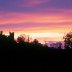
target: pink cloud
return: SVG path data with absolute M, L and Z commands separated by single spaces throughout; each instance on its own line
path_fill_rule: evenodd
M 72 17 L 71 14 L 70 14 L 72 11 L 71 10 L 68 11 L 68 10 L 65 10 L 64 13 L 57 13 L 57 14 L 53 14 L 53 13 L 43 13 L 43 12 L 42 13 L 0 13 L 0 24 L 16 24 L 16 23 L 63 23 L 63 22 L 72 22 Z M 68 13 L 69 13 L 69 14 Z M 67 15 L 68 14 L 68 15 Z
M 38 13 L 26 13 L 20 12 L 22 13 L 18 12 L 5 12 L 7 13 L 3 12 L 0 12 L 0 25 L 4 25 L 2 26 L 10 24 L 9 25 L 11 25 L 11 24 L 15 26 L 16 27 L 10 26 L 12 27 L 9 26 L 9 29 L 8 27 L 6 28 L 1 26 L 0 29 L 1 30 L 10 31 L 8 30 L 17 31 L 21 31 L 30 32 L 28 31 L 33 32 L 47 32 L 45 31 L 49 32 L 48 31 L 54 32 L 52 31 L 57 32 L 69 32 L 67 31 L 71 30 L 72 26 L 72 17 L 71 13 L 72 15 L 72 10 L 67 9 L 65 10 L 61 9 L 64 11 L 61 13 L 45 13 L 41 11 Z M 22 26 L 23 25 L 19 26 L 21 25 L 17 26 L 19 24 L 25 24 Z M 27 23 L 29 24 L 26 24 Z

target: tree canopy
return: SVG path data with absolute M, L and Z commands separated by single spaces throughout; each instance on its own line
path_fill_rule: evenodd
M 72 32 L 67 33 L 64 37 L 65 47 L 66 49 L 71 48 L 72 48 Z

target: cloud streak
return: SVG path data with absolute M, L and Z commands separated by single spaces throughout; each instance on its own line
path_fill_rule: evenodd
M 27 7 L 31 7 L 43 4 L 50 1 L 51 0 L 27 0 L 25 3 L 25 0 L 24 1 L 20 6 Z
M 62 33 L 66 32 L 65 33 L 69 31 L 72 27 L 72 0 L 0 0 L 0 30 L 4 30 L 3 31 L 5 30 L 6 32 L 8 31 L 12 31 L 17 32 L 17 34 L 26 32 L 30 33 L 33 32 L 34 34 L 38 32 L 40 33 L 41 32 L 45 33 L 46 32 L 60 32 L 58 33 L 62 32 L 60 33 L 64 32 Z
M 70 16 L 63 14 L 65 15 L 61 14 L 55 14 L 57 15 L 53 14 L 45 14 L 47 15 L 43 14 L 33 14 L 29 13 L 31 14 L 28 13 L 24 14 L 26 13 L 21 14 L 23 13 L 10 13 L 9 15 L 9 13 L 5 15 L 1 15 L 0 18 L 0 24 L 11 24 L 24 23 L 61 23 L 68 22 L 66 23 L 71 22 L 72 22 L 72 16 Z

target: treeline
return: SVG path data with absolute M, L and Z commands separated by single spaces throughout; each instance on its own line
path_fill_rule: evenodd
M 48 47 L 48 45 L 44 44 L 44 45 L 40 43 L 39 42 L 37 39 L 35 39 L 32 41 L 31 42 L 29 37 L 28 36 L 26 40 L 25 37 L 22 35 L 20 35 L 15 41 L 14 36 L 14 32 L 9 32 L 9 35 L 4 35 L 2 30 L 1 32 L 0 30 L 0 48 L 6 48 L 4 49 L 9 48 L 22 48 L 27 49 L 25 48 L 29 49 L 27 48 L 32 49 L 32 48 L 35 49 L 43 49 L 41 48 L 45 49 L 49 49 L 47 48 L 54 49 L 53 47 Z M 64 37 L 63 36 L 65 44 L 64 45 L 65 49 L 71 49 L 72 47 L 72 32 L 67 33 Z M 61 44 L 59 43 L 60 47 L 59 45 L 58 49 L 61 49 Z
M 14 48 L 15 49 L 15 48 L 18 48 L 19 49 L 19 48 L 22 49 L 23 48 L 23 49 L 47 49 L 47 48 L 50 48 L 46 44 L 43 45 L 43 44 L 39 43 L 39 41 L 37 39 L 34 39 L 33 41 L 30 41 L 30 38 L 28 36 L 26 40 L 25 37 L 22 35 L 19 36 L 17 39 L 14 39 L 14 32 L 9 32 L 9 35 L 5 35 L 5 34 L 3 34 L 3 31 L 0 31 L 0 48 L 4 48 L 5 50 L 6 48 L 10 48 L 11 49 L 11 48 Z M 60 46 L 61 47 L 61 46 Z M 52 47 L 53 48 L 53 47 Z M 61 48 L 60 49 L 61 49 Z
M 14 32 L 9 32 L 9 35 L 4 35 L 2 31 L 0 33 L 0 53 L 5 55 L 6 53 L 6 56 L 8 52 L 8 56 L 10 54 L 11 55 L 12 54 L 16 55 L 16 53 L 18 57 L 19 55 L 22 56 L 20 55 L 24 56 L 23 55 L 27 57 L 28 56 L 51 56 L 49 57 L 54 56 L 65 55 L 63 54 L 67 55 L 68 53 L 68 55 L 72 54 L 72 51 L 71 46 L 72 48 L 71 42 L 72 44 L 71 39 L 69 41 L 69 37 L 71 37 L 72 35 L 71 36 L 72 33 L 69 33 L 69 35 L 67 34 L 64 38 L 65 42 L 65 46 L 66 48 L 65 49 L 61 49 L 61 45 L 60 48 L 58 48 L 48 47 L 45 43 L 44 45 L 40 43 L 39 42 L 37 39 L 35 39 L 32 41 L 31 42 L 29 36 L 25 41 L 25 37 L 21 35 L 22 36 L 19 36 L 15 41 L 14 36 Z

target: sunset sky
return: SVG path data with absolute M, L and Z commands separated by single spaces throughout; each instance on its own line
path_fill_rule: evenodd
M 25 34 L 28 35 L 34 39 L 35 38 L 37 38 L 40 42 L 47 41 L 61 41 L 64 35 L 68 32 L 72 30 L 72 0 L 0 0 L 0 30 L 4 31 L 5 34 L 8 34 L 9 31 L 14 32 L 15 32 L 15 38 L 21 34 Z

